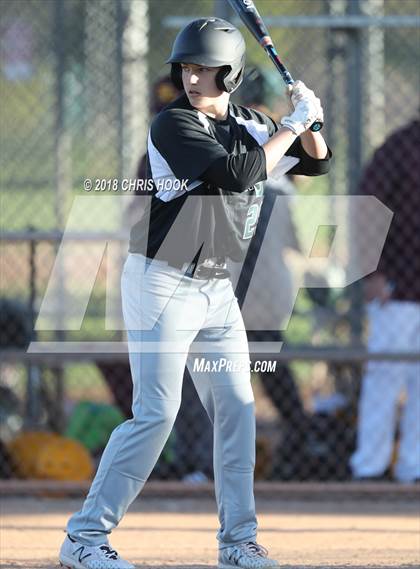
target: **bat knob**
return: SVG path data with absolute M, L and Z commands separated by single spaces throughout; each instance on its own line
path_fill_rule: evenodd
M 321 130 L 323 126 L 323 123 L 319 121 L 316 121 L 311 125 L 310 130 L 313 132 L 317 132 Z

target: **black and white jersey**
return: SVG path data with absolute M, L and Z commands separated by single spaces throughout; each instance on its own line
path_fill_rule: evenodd
M 186 95 L 182 95 L 154 118 L 148 137 L 147 166 L 147 177 L 154 180 L 150 209 L 132 229 L 129 251 L 164 260 L 176 266 L 194 260 L 199 261 L 211 257 L 223 257 L 238 261 L 243 260 L 257 224 L 263 196 L 263 181 L 267 179 L 265 153 L 262 147 L 277 130 L 277 126 L 271 118 L 258 111 L 230 103 L 228 117 L 224 120 L 213 119 L 191 106 Z M 324 160 L 316 160 L 307 155 L 298 138 L 277 165 L 279 173 L 318 175 L 328 171 L 329 156 Z

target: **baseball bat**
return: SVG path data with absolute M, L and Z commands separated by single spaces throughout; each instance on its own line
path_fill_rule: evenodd
M 280 59 L 267 28 L 254 3 L 252 0 L 228 0 L 234 10 L 235 10 L 246 26 L 266 52 L 274 64 L 286 84 L 291 84 L 295 81 L 286 67 Z M 311 125 L 310 130 L 316 132 L 322 129 L 323 125 L 322 121 L 316 121 Z

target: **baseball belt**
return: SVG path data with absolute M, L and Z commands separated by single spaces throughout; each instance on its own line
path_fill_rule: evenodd
M 208 258 L 197 264 L 196 262 L 177 263 L 159 259 L 146 258 L 146 262 L 149 264 L 156 262 L 161 265 L 169 266 L 180 270 L 184 275 L 194 279 L 207 280 L 215 278 L 220 279 L 228 278 L 230 276 L 230 272 L 226 267 L 226 261 L 224 257 L 211 257 L 213 258 Z
M 226 267 L 226 262 L 224 257 L 214 257 L 203 260 L 200 264 L 190 263 L 184 274 L 189 277 L 201 280 L 206 280 L 215 278 L 220 279 L 229 278 L 230 273 Z

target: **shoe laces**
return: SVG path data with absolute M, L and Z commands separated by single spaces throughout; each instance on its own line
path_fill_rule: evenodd
M 238 546 L 242 553 L 243 553 L 250 557 L 268 557 L 268 550 L 255 542 L 247 542 L 241 544 Z
M 99 548 L 103 553 L 105 558 L 110 559 L 117 560 L 118 558 L 118 553 L 110 547 L 106 545 L 104 545 L 99 547 Z

